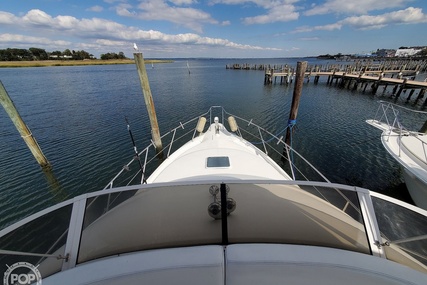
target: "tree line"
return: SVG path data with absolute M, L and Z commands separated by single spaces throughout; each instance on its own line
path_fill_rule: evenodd
M 46 50 L 39 48 L 32 47 L 28 49 L 10 48 L 4 49 L 0 49 L 0 61 L 28 61 L 51 60 L 62 60 L 66 59 L 70 60 L 74 60 L 97 59 L 93 55 L 83 50 L 78 50 L 78 51 L 67 49 L 63 51 L 55 50 L 57 51 L 47 52 Z M 100 58 L 104 60 L 113 59 L 127 59 L 123 52 L 117 53 L 111 53 L 101 54 Z

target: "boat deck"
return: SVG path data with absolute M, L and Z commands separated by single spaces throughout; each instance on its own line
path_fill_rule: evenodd
M 184 180 L 191 181 L 199 180 L 197 181 L 217 179 L 250 179 L 291 180 L 291 177 L 264 153 L 254 146 L 243 140 L 238 136 L 227 131 L 223 125 L 218 123 L 218 125 L 212 124 L 207 131 L 200 136 L 196 137 L 171 155 L 166 161 L 161 164 L 147 180 L 147 183 L 154 183 Z

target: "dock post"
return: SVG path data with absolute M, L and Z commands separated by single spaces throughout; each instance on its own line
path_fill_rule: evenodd
M 155 109 L 151 91 L 149 84 L 148 77 L 146 71 L 144 59 L 142 53 L 138 52 L 139 53 L 134 53 L 134 57 L 141 85 L 150 121 L 153 141 L 157 152 L 158 153 L 162 152 L 162 145 L 158 123 Z
M 426 91 L 426 89 L 421 89 L 419 92 L 419 93 L 415 101 L 415 105 L 421 98 L 423 98 Z M 425 105 L 427 101 L 427 100 L 425 100 L 424 105 L 425 107 Z
M 384 86 L 382 93 L 384 94 L 388 86 L 388 84 L 387 82 Z
M 332 86 L 334 78 L 335 78 L 335 75 L 336 71 L 334 67 L 333 72 L 331 78 L 330 85 Z
M 44 169 L 47 169 L 51 167 L 51 165 L 43 153 L 35 138 L 33 136 L 29 128 L 24 122 L 18 112 L 13 102 L 9 96 L 1 81 L 0 82 L 0 102 L 9 116 L 23 139 L 40 166 Z
M 407 97 L 406 101 L 408 102 L 411 98 L 413 94 L 415 91 L 415 89 L 411 89 L 411 90 L 408 97 Z
M 292 101 L 291 108 L 289 116 L 288 125 L 285 141 L 286 145 L 290 145 L 291 135 L 291 128 L 295 125 L 298 112 L 299 105 L 300 99 L 302 92 L 302 87 L 303 87 L 305 71 L 307 67 L 307 62 L 305 61 L 303 62 L 298 62 L 297 65 L 295 84 L 294 89 Z M 283 151 L 286 152 L 286 150 Z
M 399 89 L 399 90 L 396 95 L 396 98 L 395 99 L 397 100 L 401 94 L 406 85 L 406 83 L 408 79 L 406 78 L 405 78 Z
M 377 81 L 374 82 L 372 86 L 372 94 L 375 95 L 379 87 L 380 83 L 380 81 L 381 81 L 383 77 L 383 73 L 380 73 L 380 74 Z
M 369 84 L 367 80 L 365 83 L 364 89 L 363 87 L 363 93 L 365 93 L 366 89 Z
M 362 77 L 364 73 L 361 71 L 359 74 L 358 78 L 355 80 L 355 83 L 352 90 L 357 90 L 358 86 L 358 84 L 362 81 Z
M 339 86 L 340 88 L 344 88 L 345 82 L 345 80 L 346 72 L 344 71 L 341 77 L 341 82 L 340 80 Z
M 392 95 L 395 95 L 398 87 L 398 85 L 395 85 L 395 86 L 392 91 Z
M 354 79 L 350 78 L 347 80 L 347 86 L 346 84 L 347 89 L 349 89 L 350 91 L 351 85 L 351 84 L 353 80 Z

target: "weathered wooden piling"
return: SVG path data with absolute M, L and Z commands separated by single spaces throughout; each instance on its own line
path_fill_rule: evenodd
M 43 153 L 41 149 L 33 135 L 28 127 L 24 122 L 17 110 L 13 102 L 9 96 L 2 82 L 0 80 L 0 101 L 3 107 L 9 116 L 23 139 L 40 166 L 45 169 L 50 168 L 51 165 Z
M 137 53 L 134 53 L 134 57 L 137 68 L 140 81 L 149 117 L 151 126 L 152 138 L 157 152 L 160 153 L 162 150 L 162 145 L 160 133 L 157 118 L 151 91 L 146 70 L 143 56 L 141 52 Z
M 413 94 L 415 91 L 415 89 L 412 89 L 409 94 L 409 95 L 406 100 L 408 102 L 411 98 Z
M 372 94 L 374 94 L 375 95 L 378 89 L 380 84 L 383 77 L 383 73 L 381 73 L 378 78 L 379 79 L 375 81 L 372 86 Z
M 419 93 L 415 101 L 416 104 L 421 98 L 423 98 L 426 91 L 426 89 L 421 89 L 419 92 Z M 424 104 L 426 104 L 427 100 L 426 99 Z
M 403 90 L 404 89 L 406 84 L 408 80 L 406 77 L 403 82 L 400 86 L 399 90 L 396 95 L 395 99 L 397 100 L 401 94 Z
M 305 61 L 303 62 L 298 62 L 297 65 L 295 83 L 290 113 L 289 115 L 288 126 L 285 141 L 286 145 L 290 145 L 291 133 L 291 128 L 295 125 L 298 112 L 299 104 L 301 95 L 304 81 L 304 77 L 305 71 L 307 67 L 307 62 Z
M 316 75 L 314 80 L 314 84 L 318 84 L 318 83 L 320 76 L 318 75 Z

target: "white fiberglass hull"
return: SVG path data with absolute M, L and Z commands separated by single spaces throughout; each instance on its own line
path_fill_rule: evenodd
M 216 179 L 237 180 L 265 179 L 274 180 L 293 180 L 290 176 L 266 154 L 241 137 L 227 131 L 223 124 L 217 123 L 211 125 L 206 132 L 188 142 L 167 158 L 153 173 L 147 180 L 147 183 L 161 183 L 173 181 L 203 181 Z
M 427 210 L 427 186 L 425 182 L 421 180 L 415 175 L 406 169 L 404 167 L 403 171 L 403 173 L 405 181 L 408 191 L 410 194 L 416 205 L 419 207 Z
M 416 205 L 426 210 L 427 208 L 427 135 L 420 134 L 415 132 L 401 131 L 392 128 L 387 124 L 374 120 L 368 120 L 367 123 L 383 131 L 381 138 L 382 143 L 384 147 L 388 152 L 401 166 L 403 170 L 405 182 L 412 199 Z

